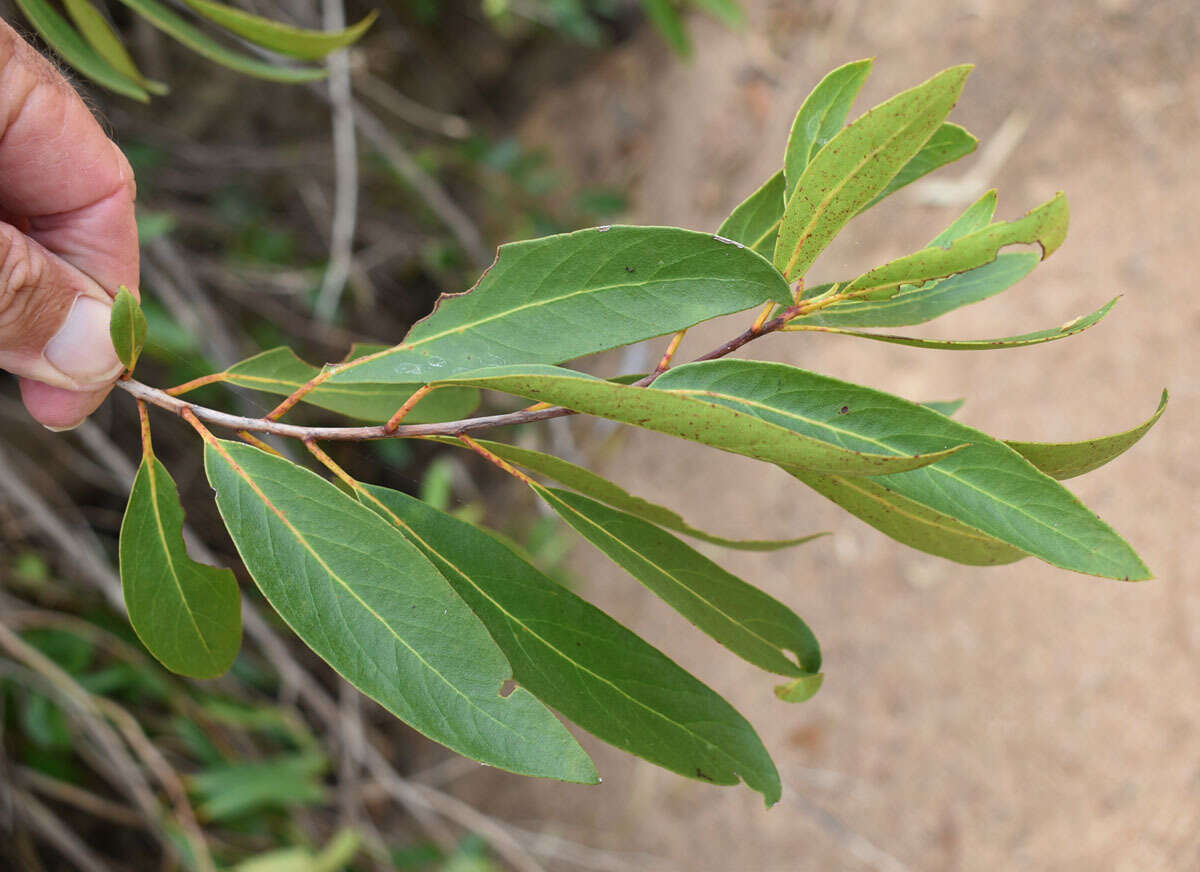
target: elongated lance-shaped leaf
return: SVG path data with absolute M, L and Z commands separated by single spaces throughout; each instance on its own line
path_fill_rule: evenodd
M 250 574 L 273 607 L 304 642 L 351 683 L 424 735 L 466 756 L 509 771 L 585 783 L 598 781 L 592 762 L 553 714 L 521 687 L 504 698 L 499 693 L 512 670 L 476 616 L 420 551 L 390 524 L 314 473 L 256 448 L 207 437 L 205 452 L 206 472 L 217 494 L 217 506 Z
M 254 44 L 279 53 L 306 60 L 319 60 L 334 51 L 351 45 L 362 37 L 378 16 L 377 11 L 372 11 L 355 25 L 339 31 L 322 31 L 299 28 L 268 18 L 256 15 L 214 0 L 183 0 L 187 5 L 197 13 Z
M 121 586 L 132 627 L 149 652 L 171 671 L 196 678 L 215 678 L 228 670 L 238 654 L 241 638 L 241 595 L 233 572 L 201 564 L 188 557 L 182 535 L 184 515 L 174 480 L 155 456 L 149 438 L 148 423 L 144 423 L 144 456 L 136 476 L 121 528 L 119 544 Z
M 209 36 L 169 8 L 156 0 L 119 0 L 155 27 L 194 51 L 214 62 L 244 74 L 267 80 L 289 83 L 296 83 L 316 80 L 325 77 L 326 71 L 322 68 L 288 67 L 259 60 L 241 52 L 229 48 Z
M 68 14 L 86 41 L 110 66 L 136 83 L 150 93 L 162 95 L 169 90 L 163 83 L 147 79 L 136 65 L 119 35 L 101 11 L 89 0 L 64 0 L 63 4 Z
M 528 470 L 546 476 L 587 496 L 657 525 L 722 547 L 747 551 L 772 551 L 806 543 L 827 534 L 819 533 L 797 538 L 776 540 L 737 540 L 716 536 L 692 527 L 679 514 L 668 508 L 642 499 L 590 470 L 553 455 L 517 446 L 480 439 L 476 441 L 486 449 L 507 461 Z M 462 441 L 449 437 L 432 437 L 437 441 L 462 447 Z
M 727 359 L 685 365 L 668 370 L 659 380 L 664 390 L 702 396 L 753 416 L 784 423 L 802 434 L 830 440 L 848 449 L 881 453 L 889 450 L 908 456 L 943 450 L 948 446 L 971 443 L 968 447 L 925 468 L 877 477 L 875 483 L 1061 568 L 1113 578 L 1133 580 L 1149 578 L 1149 571 L 1129 545 L 1058 482 L 1037 470 L 1015 451 L 990 436 L 919 405 L 889 394 L 781 364 Z
M 1153 415 L 1139 426 L 1120 433 L 1083 441 L 1060 443 L 1030 442 L 1006 440 L 1006 444 L 1018 452 L 1041 471 L 1059 480 L 1069 479 L 1097 469 L 1119 456 L 1135 444 L 1155 425 L 1166 409 L 1168 401 L 1168 392 L 1164 390 L 1157 408 Z
M 863 212 L 895 192 L 943 166 L 958 160 L 974 152 L 978 145 L 978 139 L 967 130 L 956 124 L 948 122 L 942 124 L 916 155 L 903 167 L 881 192 L 864 207 Z
M 543 452 L 478 438 L 478 443 L 497 456 L 528 470 L 548 477 L 581 493 L 649 522 L 705 542 L 738 551 L 777 551 L 827 536 L 827 533 L 816 533 L 791 539 L 728 539 L 698 530 L 672 510 L 638 497 L 587 468 Z M 446 437 L 435 437 L 441 444 L 462 446 L 461 440 Z
M 902 285 L 897 294 L 885 300 L 848 300 L 796 319 L 796 323 L 841 327 L 881 326 L 885 327 L 906 326 L 926 322 L 962 306 L 981 301 L 1008 289 L 1035 268 L 1041 258 L 1031 252 L 1003 252 L 989 264 L 943 279 L 936 279 L 916 285 Z M 985 228 L 992 222 L 997 204 L 996 191 L 986 193 L 945 230 L 932 240 L 929 247 L 946 246 L 969 234 Z M 804 296 L 811 297 L 832 287 L 828 285 L 811 288 Z
M 788 472 L 839 506 L 893 539 L 912 548 L 963 564 L 984 566 L 1008 564 L 1025 558 L 1027 553 L 971 527 L 942 512 L 933 509 L 886 487 L 878 479 L 837 476 L 792 468 Z
M 792 426 L 787 413 L 765 416 L 731 408 L 723 401 L 703 394 L 617 384 L 570 370 L 541 366 L 491 368 L 455 377 L 445 383 L 483 387 L 553 404 L 672 435 L 764 461 L 851 475 L 875 475 L 917 468 L 935 463 L 966 447 L 965 442 L 907 457 L 845 448 L 822 433 L 815 437 Z M 767 402 L 764 407 L 768 413 L 777 412 Z
M 950 69 L 872 109 L 838 133 L 808 164 L 786 206 L 774 255 L 775 266 L 789 281 L 803 277 L 813 262 L 840 230 L 887 185 L 933 135 L 956 103 L 971 67 L 961 66 Z
M 773 259 L 777 235 L 784 208 L 783 195 L 785 180 L 781 169 L 737 207 L 722 224 L 717 232 L 719 236 L 744 244 L 768 260 Z
M 113 302 L 110 319 L 110 337 L 119 360 L 131 371 L 135 368 L 139 356 L 144 345 L 148 329 L 148 322 L 136 298 L 128 288 L 122 285 Z
M 410 382 L 435 379 L 488 366 L 533 363 L 557 363 L 676 331 L 717 316 L 744 310 L 770 300 L 790 304 L 790 291 L 780 275 L 762 257 L 741 245 L 703 233 L 664 227 L 613 227 L 592 229 L 502 246 L 495 262 L 471 292 L 443 296 L 432 314 L 412 327 L 404 342 L 390 350 L 340 365 L 332 382 Z
M 512 664 L 515 681 L 562 714 L 606 742 L 684 776 L 719 784 L 737 784 L 740 777 L 771 805 L 779 799 L 781 788 L 776 768 L 750 724 L 720 696 L 621 624 L 533 567 L 487 533 L 402 493 L 368 484 L 359 497 L 395 525 L 428 556 L 483 621 Z
M 1060 193 L 1046 203 L 1032 210 L 1021 219 L 1009 222 L 998 222 L 959 238 L 947 246 L 935 245 L 868 271 L 842 289 L 844 293 L 867 299 L 885 299 L 895 295 L 901 285 L 918 283 L 967 271 L 994 261 L 1002 247 L 1017 244 L 1038 244 L 1042 250 L 1042 260 L 1049 256 L 1065 241 L 1069 220 L 1069 207 L 1065 196 Z
M 927 349 L 976 351 L 1018 348 L 1064 339 L 1084 331 L 1095 325 L 1107 315 L 1119 298 L 1115 298 L 1096 311 L 1068 322 L 1059 327 L 1008 337 L 983 340 L 936 340 L 876 333 L 823 326 L 798 325 L 790 329 L 796 331 L 814 331 L 846 335 L 878 341 Z
M 111 91 L 141 102 L 149 102 L 149 95 L 145 88 L 115 68 L 96 51 L 71 24 L 44 0 L 14 0 L 31 25 L 45 41 L 66 63 L 97 84 Z
M 781 602 L 736 577 L 677 538 L 646 521 L 569 491 L 533 485 L 534 489 L 566 522 L 664 601 L 708 635 L 744 659 L 767 671 L 794 677 L 814 675 L 820 672 L 821 656 L 816 637 L 802 619 Z
M 421 385 L 417 384 L 390 383 L 334 384 L 324 383 L 303 397 L 303 402 L 353 418 L 376 423 L 386 422 Z M 226 370 L 224 380 L 242 387 L 278 395 L 290 395 L 320 373 L 320 369 L 301 360 L 290 347 L 278 347 L 261 353 L 238 363 Z M 449 388 L 430 392 L 416 404 L 404 419 L 408 423 L 453 420 L 468 416 L 479 404 L 479 391 L 469 388 Z
M 786 180 L 783 199 L 779 208 L 790 199 L 805 170 L 817 153 L 842 130 L 854 101 L 871 72 L 874 59 L 865 59 L 846 64 L 828 73 L 806 98 L 794 119 L 785 152 L 784 175 Z

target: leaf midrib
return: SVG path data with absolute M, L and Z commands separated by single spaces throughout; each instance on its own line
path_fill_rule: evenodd
M 155 462 L 152 457 L 146 465 L 150 485 L 151 497 L 156 525 L 170 574 L 178 591 L 186 613 L 206 653 L 211 656 L 213 652 L 200 628 L 182 585 L 174 560 L 169 547 L 161 515 L 161 510 L 159 502 L 157 473 L 154 467 Z
M 374 502 L 384 510 L 397 526 L 402 527 L 439 559 L 462 577 L 510 621 L 573 667 L 611 688 L 623 697 L 652 715 L 684 732 L 702 744 L 732 761 L 738 760 L 720 747 L 694 732 L 687 726 L 670 718 L 627 693 L 621 688 L 608 679 L 598 674 L 570 657 L 558 647 L 551 643 L 506 609 L 477 584 L 472 578 L 439 550 L 431 545 L 373 494 L 368 491 L 362 491 Z M 740 764 L 734 767 L 736 772 L 742 768 Z

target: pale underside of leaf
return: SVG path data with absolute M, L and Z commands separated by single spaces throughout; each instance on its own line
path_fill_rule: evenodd
M 331 384 L 326 382 L 304 396 L 303 402 L 361 420 L 380 423 L 388 420 L 421 385 L 396 383 Z M 246 388 L 283 396 L 290 395 L 319 374 L 320 370 L 299 358 L 290 347 L 270 349 L 236 364 L 226 371 L 223 380 Z M 468 388 L 453 388 L 430 392 L 407 413 L 406 423 L 421 423 L 450 420 L 466 417 L 478 406 L 479 392 Z
M 919 405 L 885 393 L 780 364 L 726 359 L 675 367 L 660 377 L 665 389 L 697 391 L 753 415 L 782 419 L 805 434 L 835 440 L 843 447 L 872 452 L 891 450 L 910 455 L 943 449 L 950 444 L 970 443 L 966 448 L 921 469 L 879 476 L 874 482 L 1061 568 L 1112 578 L 1135 580 L 1149 578 L 1149 570 L 1124 540 L 1061 485 L 998 440 Z
M 183 0 L 187 5 L 199 14 L 254 44 L 290 56 L 307 60 L 319 60 L 334 51 L 352 44 L 362 36 L 378 16 L 378 11 L 372 11 L 355 25 L 338 31 L 322 31 L 299 28 L 268 18 L 252 14 L 214 0 Z
M 791 539 L 769 540 L 736 540 L 713 535 L 692 527 L 678 514 L 669 508 L 641 499 L 590 470 L 555 456 L 522 447 L 480 439 L 478 443 L 488 450 L 507 461 L 530 471 L 546 476 L 583 494 L 662 527 L 726 548 L 749 551 L 773 551 L 805 543 L 829 534 L 819 533 Z M 433 437 L 434 441 L 463 447 L 462 441 L 449 437 Z
M 788 202 L 780 228 L 774 259 L 776 268 L 789 280 L 801 278 L 834 236 L 892 180 L 932 136 L 953 107 L 971 67 L 954 67 L 878 106 L 842 130 L 808 164 Z
M 1062 443 L 1028 442 L 1005 440 L 1007 444 L 1043 472 L 1059 480 L 1069 479 L 1097 469 L 1119 456 L 1134 445 L 1155 425 L 1166 409 L 1169 397 L 1165 389 L 1154 414 L 1139 426 L 1120 433 L 1083 441 Z
M 828 73 L 806 98 L 793 121 L 786 149 L 784 166 L 785 186 L 782 199 L 779 204 L 781 216 L 783 206 L 793 193 L 797 184 L 811 160 L 843 127 L 854 101 L 871 72 L 873 58 L 848 63 Z
M 779 776 L 752 727 L 722 698 L 614 619 L 547 577 L 482 530 L 398 492 L 369 484 L 360 491 L 359 498 L 393 523 L 429 557 L 483 621 L 512 664 L 516 680 L 561 713 L 605 741 L 680 774 L 717 784 L 737 784 L 739 777 L 773 804 L 780 796 Z
M 768 300 L 789 304 L 792 295 L 786 283 L 765 259 L 741 244 L 710 235 L 673 227 L 615 227 L 590 229 L 502 246 L 496 260 L 471 291 L 442 297 L 431 315 L 414 325 L 402 343 L 388 350 L 338 365 L 330 383 L 436 381 L 460 372 L 512 364 L 554 364 L 684 329 L 705 320 L 757 306 Z
M 598 780 L 591 761 L 552 713 L 521 687 L 502 698 L 500 688 L 511 676 L 509 665 L 480 622 L 425 556 L 389 523 L 312 472 L 250 446 L 214 440 L 206 444 L 205 461 L 221 515 L 252 577 L 276 610 L 307 645 L 358 688 L 420 732 L 462 754 L 509 771 L 591 784 Z
M 845 335 L 920 348 L 940 350 L 958 350 L 971 351 L 1009 349 L 1032 346 L 1070 337 L 1083 332 L 1101 321 L 1111 310 L 1119 298 L 1114 298 L 1098 310 L 1073 320 L 1057 328 L 1053 328 L 1015 336 L 984 340 L 940 340 L 901 336 L 806 324 L 797 324 L 786 329 L 790 332 L 821 332 Z
M 645 388 L 616 384 L 569 370 L 545 366 L 499 367 L 455 377 L 444 382 L 496 390 L 657 431 L 764 461 L 851 475 L 878 475 L 931 465 L 965 447 L 964 443 L 945 445 L 931 451 L 907 456 L 848 449 L 828 439 L 828 433 L 820 430 L 820 438 L 793 428 L 795 414 L 786 414 L 754 400 L 738 400 L 739 408 L 732 408 L 721 395 L 699 390 Z M 677 370 L 668 370 L 661 380 Z
M 794 677 L 820 672 L 821 657 L 818 642 L 807 624 L 783 603 L 741 580 L 670 534 L 644 520 L 567 491 L 534 485 L 534 489 L 567 523 L 698 628 L 742 658 L 770 672 Z M 785 654 L 793 651 L 796 661 Z

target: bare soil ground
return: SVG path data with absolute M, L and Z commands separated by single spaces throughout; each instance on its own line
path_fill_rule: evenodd
M 858 57 L 878 57 L 859 110 L 954 63 L 978 64 L 954 117 L 989 143 L 1004 123 L 1029 125 L 1017 149 L 996 169 L 978 154 L 938 175 L 1000 187 L 1000 217 L 1014 218 L 1062 188 L 1072 197 L 1073 225 L 1067 245 L 1020 287 L 928 327 L 926 335 L 972 337 L 1008 335 L 1066 322 L 1121 292 L 1125 297 L 1108 321 L 1073 340 L 1015 352 L 931 352 L 835 337 L 780 335 L 753 346 L 755 353 L 878 386 L 917 400 L 967 397 L 963 419 L 1004 437 L 1048 440 L 1082 438 L 1135 425 L 1153 410 L 1162 386 L 1171 388 L 1173 405 L 1157 429 L 1129 454 L 1071 487 L 1136 545 L 1159 578 L 1134 585 L 1070 575 L 1030 560 L 994 570 L 962 567 L 900 547 L 769 467 L 636 432 L 606 471 L 639 494 L 677 506 L 695 524 L 730 535 L 781 536 L 830 528 L 835 536 L 780 555 L 713 554 L 806 616 L 824 643 L 826 686 L 812 702 L 792 708 L 773 699 L 771 678 L 722 651 L 598 556 L 581 548 L 576 566 L 590 596 L 729 697 L 759 729 L 786 782 L 784 802 L 769 812 L 749 790 L 708 788 L 595 745 L 605 784 L 593 789 L 472 775 L 486 806 L 502 817 L 598 846 L 646 853 L 629 868 L 707 870 L 1200 870 L 1200 425 L 1200 308 L 1194 288 L 1200 194 L 1200 8 L 1194 2 L 933 0 L 881 3 L 747 0 L 751 25 L 739 34 L 696 20 L 697 61 L 680 65 L 649 35 L 614 53 L 601 69 L 561 89 L 528 120 L 526 137 L 549 145 L 585 179 L 633 185 L 635 221 L 714 229 L 737 202 L 778 167 L 791 118 L 808 90 L 830 67 Z M 816 270 L 839 277 L 924 245 L 982 188 L 951 206 L 930 206 L 910 192 L 860 218 Z M 742 327 L 730 319 L 689 334 L 681 359 L 710 347 Z

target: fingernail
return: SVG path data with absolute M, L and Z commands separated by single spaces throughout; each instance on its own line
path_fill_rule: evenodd
M 62 426 L 43 425 L 44 428 L 49 431 L 55 433 L 67 432 L 76 429 L 80 424 L 74 424 L 76 425 Z
M 90 297 L 80 295 L 74 302 L 66 320 L 44 349 L 44 357 L 51 365 L 82 386 L 93 385 L 110 379 L 120 372 L 121 366 L 112 343 L 109 327 L 112 305 Z

